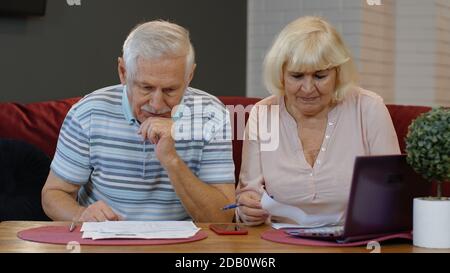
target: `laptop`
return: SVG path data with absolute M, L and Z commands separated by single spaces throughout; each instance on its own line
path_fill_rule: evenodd
M 357 157 L 355 161 L 351 188 L 344 226 L 327 226 L 318 228 L 298 229 L 287 229 L 285 232 L 291 235 L 305 238 L 338 241 L 336 242 L 343 243 L 381 237 L 385 235 L 412 231 L 413 215 L 413 198 L 427 196 L 431 194 L 431 184 L 413 170 L 406 161 L 406 155 L 388 155 L 384 156 L 365 156 Z

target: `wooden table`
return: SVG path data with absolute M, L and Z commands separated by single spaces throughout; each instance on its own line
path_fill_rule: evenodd
M 260 238 L 261 233 L 271 228 L 267 226 L 249 227 L 249 235 L 217 235 L 208 228 L 208 223 L 196 224 L 208 233 L 208 238 L 198 241 L 190 243 L 169 245 L 139 246 L 81 246 L 81 252 L 103 252 L 107 253 L 111 252 L 154 253 L 326 253 L 330 252 L 341 253 L 369 253 L 373 250 L 369 250 L 365 247 L 312 247 L 300 246 L 276 243 L 264 240 Z M 65 245 L 56 245 L 30 242 L 21 240 L 17 237 L 17 233 L 22 230 L 47 225 L 62 225 L 69 226 L 69 223 L 59 222 L 31 222 L 17 221 L 15 222 L 4 222 L 0 223 L 0 253 L 43 252 L 70 252 Z M 437 252 L 445 252 L 449 254 L 450 250 L 442 250 L 419 248 L 407 243 L 403 244 L 383 244 L 381 247 L 381 253 Z

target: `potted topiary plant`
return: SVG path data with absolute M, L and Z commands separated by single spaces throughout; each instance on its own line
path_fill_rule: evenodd
M 442 192 L 442 184 L 450 181 L 450 110 L 441 107 L 433 109 L 430 111 L 421 115 L 413 121 L 409 128 L 406 140 L 406 145 L 407 161 L 412 167 L 417 172 L 429 181 L 437 183 L 437 193 L 436 197 L 414 198 L 413 242 L 416 246 L 432 248 L 450 248 L 450 198 L 443 197 Z

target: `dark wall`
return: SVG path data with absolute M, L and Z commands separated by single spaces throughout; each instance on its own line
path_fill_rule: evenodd
M 237 0 L 81 0 L 81 6 L 69 6 L 65 0 L 48 0 L 45 17 L 0 17 L 0 101 L 30 102 L 65 98 L 83 95 L 102 87 L 119 83 L 117 72 L 117 57 L 121 55 L 121 48 L 124 40 L 131 29 L 138 23 L 155 19 L 166 19 L 184 26 L 190 30 L 192 40 L 197 56 L 197 67 L 195 76 L 191 86 L 202 89 L 215 95 L 245 95 L 246 49 L 247 1 Z

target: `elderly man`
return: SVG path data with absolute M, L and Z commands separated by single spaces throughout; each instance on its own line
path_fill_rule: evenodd
M 233 211 L 221 211 L 221 207 L 234 201 L 234 168 L 230 132 L 230 120 L 225 106 L 215 97 L 205 92 L 189 87 L 195 70 L 194 52 L 187 30 L 175 24 L 163 21 L 151 21 L 137 27 L 130 33 L 123 46 L 123 57 L 118 59 L 118 69 L 121 85 L 103 88 L 87 95 L 69 111 L 61 129 L 55 156 L 51 165 L 51 170 L 42 192 L 43 207 L 47 215 L 55 220 L 80 221 L 131 220 L 192 220 L 200 222 L 228 222 L 232 220 Z

